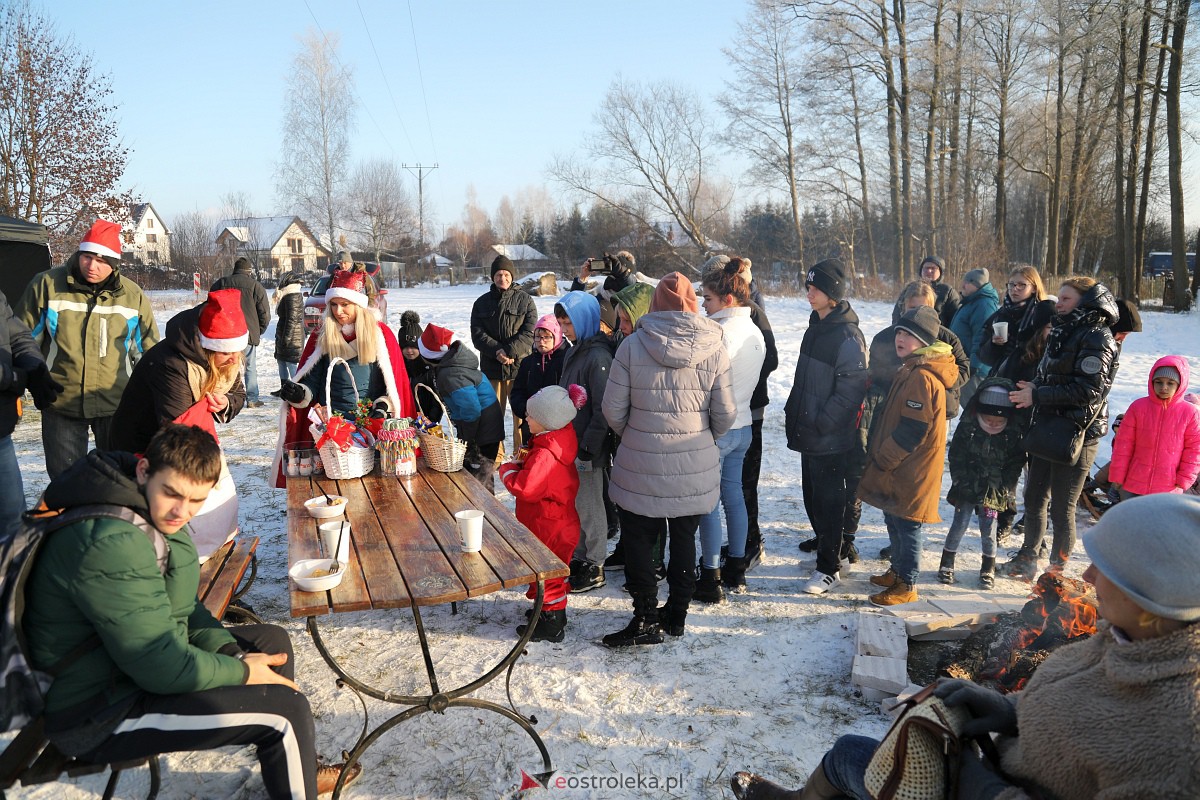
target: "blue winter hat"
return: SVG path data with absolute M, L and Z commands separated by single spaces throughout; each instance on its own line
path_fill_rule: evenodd
M 1098 570 L 1117 586 L 1139 607 L 1160 617 L 1187 622 L 1200 620 L 1200 515 L 1200 498 L 1188 495 L 1163 493 L 1131 498 L 1114 505 L 1083 537 L 1084 549 Z

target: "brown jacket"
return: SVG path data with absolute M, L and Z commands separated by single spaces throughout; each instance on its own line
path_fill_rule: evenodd
M 950 347 L 941 341 L 914 353 L 904 360 L 890 389 L 872 438 L 868 445 L 868 464 L 858 488 L 858 497 L 865 502 L 895 516 L 923 523 L 941 521 L 937 512 L 941 491 L 947 429 L 945 413 L 946 391 L 958 378 L 958 369 Z

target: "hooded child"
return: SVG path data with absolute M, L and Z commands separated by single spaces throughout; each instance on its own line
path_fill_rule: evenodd
M 563 336 L 561 327 L 553 314 L 547 314 L 538 319 L 533 332 L 533 352 L 523 360 L 511 387 L 509 402 L 514 418 L 524 420 L 526 406 L 529 399 L 547 386 L 558 385 L 561 377 L 564 359 L 569 345 Z M 529 431 L 525 422 L 522 441 L 528 441 Z
M 1181 493 L 1191 488 L 1200 472 L 1200 409 L 1185 400 L 1189 385 L 1190 367 L 1186 358 L 1179 355 L 1169 355 L 1158 359 L 1151 370 L 1147 396 L 1134 401 L 1125 414 L 1114 441 L 1108 478 L 1124 500 L 1132 496 L 1162 493 Z

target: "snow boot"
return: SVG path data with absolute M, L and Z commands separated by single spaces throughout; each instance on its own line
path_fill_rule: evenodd
M 762 540 L 761 533 L 752 531 L 749 535 L 747 540 L 745 552 L 746 566 L 746 571 L 752 570 L 761 563 L 761 559 L 765 553 Z
M 711 568 L 701 567 L 699 571 L 699 577 L 696 582 L 693 599 L 704 603 L 717 604 L 724 602 L 725 598 L 722 588 L 722 574 L 720 568 Z
M 603 637 L 602 642 L 606 647 L 615 648 L 639 645 L 661 644 L 664 640 L 663 634 L 658 618 L 657 598 L 653 595 L 635 594 L 633 598 L 634 614 L 633 618 L 625 628 Z
M 886 560 L 890 559 L 891 550 L 891 546 L 887 545 L 880 549 L 879 558 L 882 560 Z
M 983 556 L 982 563 L 979 575 L 979 581 L 981 588 L 990 589 L 994 588 L 995 564 L 995 557 Z
M 667 602 L 659 611 L 659 615 L 661 627 L 665 634 L 675 637 L 681 637 L 685 631 L 685 623 L 688 609 L 672 603 L 669 598 Z
M 939 581 L 943 584 L 951 585 L 955 583 L 954 568 L 956 553 L 944 550 L 943 549 L 938 573 Z
M 1031 581 L 1036 577 L 1037 569 L 1037 556 L 1035 550 L 1028 548 L 1022 547 L 1012 559 L 1004 565 L 1005 572 L 1011 577 Z
M 547 641 L 555 643 L 563 642 L 567 620 L 565 609 L 551 611 L 543 611 L 537 623 L 530 641 Z M 523 637 L 529 625 L 519 625 L 516 630 L 518 635 Z
M 843 793 L 831 784 L 824 772 L 822 766 L 818 765 L 801 790 L 789 790 L 761 776 L 747 772 L 736 772 L 732 778 L 731 784 L 735 798 L 739 800 L 833 800 L 844 797 Z
M 869 580 L 871 584 L 887 588 L 891 587 L 898 579 L 897 575 L 891 567 L 887 571 L 881 575 L 876 576 L 872 576 Z
M 815 536 L 810 539 L 803 541 L 798 545 L 798 549 L 802 552 L 808 553 L 812 553 L 816 552 L 818 545 L 818 540 Z
M 722 578 L 725 589 L 732 593 L 743 594 L 747 591 L 745 576 L 748 560 L 744 557 L 729 557 L 726 562 L 722 574 Z
M 912 602 L 918 599 L 917 590 L 897 577 L 894 584 L 881 592 L 869 596 L 869 601 L 873 604 L 879 606 L 892 606 Z

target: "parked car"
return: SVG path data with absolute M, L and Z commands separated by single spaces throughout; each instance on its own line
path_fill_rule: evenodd
M 304 306 L 304 327 L 306 336 L 320 326 L 326 306 L 325 294 L 332 280 L 332 272 L 328 272 L 320 277 L 306 294 Z M 378 290 L 374 305 L 381 315 L 382 319 L 386 322 L 387 318 L 387 289 L 380 285 L 382 277 L 379 263 L 365 263 L 367 274 L 373 279 Z

